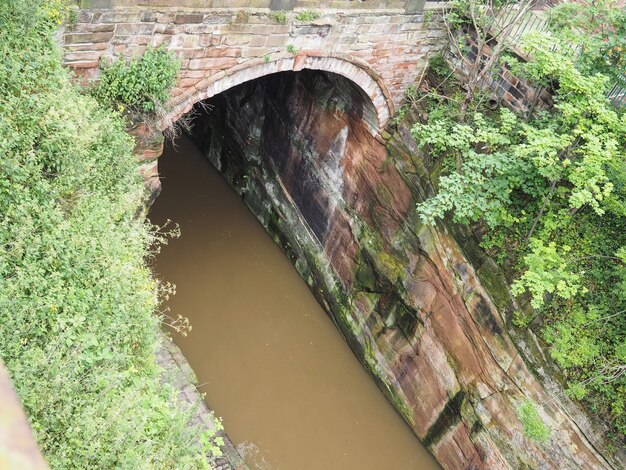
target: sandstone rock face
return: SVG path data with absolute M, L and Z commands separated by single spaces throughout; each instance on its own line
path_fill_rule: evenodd
M 429 192 L 427 179 L 410 160 L 410 141 L 403 138 L 406 132 L 398 132 L 386 144 L 373 138 L 363 121 L 373 110 L 364 93 L 339 75 L 304 70 L 273 75 L 241 85 L 214 97 L 195 119 L 194 136 L 209 160 L 225 175 L 270 233 L 283 248 L 377 383 L 423 442 L 446 469 L 589 468 L 612 468 L 586 435 L 528 369 L 506 331 L 503 319 L 447 227 L 422 227 L 415 214 L 414 205 Z M 515 409 L 526 399 L 534 401 L 543 420 L 552 430 L 550 442 L 542 446 L 525 437 Z

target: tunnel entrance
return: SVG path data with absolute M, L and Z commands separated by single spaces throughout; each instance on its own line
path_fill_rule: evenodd
M 168 218 L 181 225 L 182 237 L 164 246 L 155 263 L 158 275 L 177 285 L 177 294 L 167 302 L 173 313 L 189 316 L 193 329 L 189 336 L 175 339 L 198 376 L 208 404 L 223 418 L 228 433 L 244 452 L 251 468 L 316 469 L 437 468 L 435 463 L 369 377 L 294 268 L 293 263 L 309 285 L 318 289 L 320 269 L 312 267 L 314 250 L 325 253 L 327 273 L 333 273 L 339 283 L 348 283 L 356 248 L 345 206 L 362 202 L 352 197 L 358 189 L 368 193 L 358 174 L 349 175 L 356 159 L 369 158 L 377 151 L 367 127 L 373 111 L 366 95 L 343 77 L 321 72 L 304 71 L 276 74 L 235 87 L 198 106 L 190 137 L 168 145 L 158 164 L 163 188 L 150 213 L 151 221 L 160 225 Z
M 368 96 L 357 86 L 342 76 L 331 73 L 308 70 L 297 72 L 284 72 L 268 76 L 240 85 L 196 106 L 192 137 L 201 150 L 246 200 L 248 204 L 254 205 L 259 197 L 254 191 L 263 191 L 271 180 L 279 181 L 301 215 L 306 226 L 321 248 L 328 237 L 329 226 L 338 200 L 342 198 L 345 184 L 346 152 L 349 141 L 370 140 L 366 129 L 376 125 L 377 117 L 374 107 Z M 272 224 L 278 216 L 274 211 L 279 208 L 267 207 L 265 224 Z M 261 180 L 254 190 L 250 183 L 255 177 Z M 354 254 L 353 246 L 348 246 L 348 255 Z M 278 227 L 270 227 L 271 232 L 279 233 Z

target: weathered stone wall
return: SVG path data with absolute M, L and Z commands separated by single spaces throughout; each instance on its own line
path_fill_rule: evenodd
M 428 54 L 444 47 L 446 37 L 439 15 L 426 15 L 422 12 L 407 12 L 403 2 L 343 2 L 341 8 L 318 10 L 320 18 L 305 22 L 295 19 L 296 12 L 290 12 L 287 23 L 280 24 L 268 8 L 212 8 L 213 3 L 189 1 L 178 7 L 161 6 L 162 2 L 149 7 L 139 6 L 142 2 L 116 2 L 112 9 L 84 9 L 79 11 L 76 23 L 67 27 L 63 35 L 64 63 L 85 79 L 97 78 L 99 61 L 119 55 L 126 56 L 138 55 L 148 47 L 164 45 L 183 61 L 171 104 L 174 109 L 170 121 L 175 120 L 196 102 L 207 97 L 207 89 L 221 80 L 229 80 L 229 87 L 260 75 L 236 74 L 254 67 L 261 67 L 268 73 L 294 68 L 331 67 L 320 59 L 341 61 L 346 64 L 333 64 L 333 72 L 344 74 L 366 90 L 374 102 L 379 114 L 379 129 L 384 126 L 400 103 L 406 87 L 417 79 L 425 68 Z M 425 8 L 440 8 L 439 3 L 428 3 Z
M 179 8 L 268 8 L 273 10 L 316 9 L 393 9 L 410 12 L 423 10 L 425 0 L 291 0 L 178 0 L 175 5 Z M 81 8 L 105 8 L 141 6 L 160 7 L 167 7 L 172 6 L 171 0 L 80 0 Z
M 417 435 L 446 469 L 610 468 L 610 464 L 595 449 L 583 430 L 544 388 L 527 367 L 507 333 L 503 319 L 447 227 L 422 227 L 412 207 L 430 192 L 427 169 L 410 161 L 411 140 L 405 125 L 384 144 L 369 133 L 361 118 L 365 111 L 363 93 L 338 75 L 307 71 L 263 78 L 216 96 L 211 114 L 196 121 L 195 136 L 209 159 L 220 169 L 291 259 L 312 290 L 335 321 L 359 358 Z M 550 442 L 542 446 L 525 437 L 516 413 L 517 406 L 527 398 L 536 403 L 541 417 L 552 430 Z
M 292 11 L 286 24 L 279 24 L 268 8 L 245 8 L 236 4 L 224 9 L 212 1 L 183 0 L 178 7 L 160 6 L 168 2 L 115 1 L 111 2 L 92 2 L 97 8 L 79 10 L 76 23 L 67 26 L 62 35 L 65 64 L 84 80 L 96 79 L 99 73 L 99 62 L 118 56 L 136 56 L 149 47 L 164 45 L 182 60 L 178 82 L 169 105 L 171 112 L 161 120 L 161 127 L 165 128 L 190 111 L 195 103 L 211 97 L 239 84 L 267 75 L 283 71 L 309 69 L 324 70 L 345 76 L 362 88 L 373 104 L 376 112 L 367 118 L 368 128 L 374 136 L 384 128 L 401 102 L 406 88 L 423 74 L 429 54 L 440 50 L 445 46 L 446 34 L 439 14 L 426 15 L 411 2 L 382 2 L 344 1 L 341 5 L 318 1 L 320 7 L 336 9 L 317 10 L 321 17 L 308 23 L 295 20 L 296 12 Z M 140 170 L 154 198 L 160 190 L 157 162 L 162 146 L 162 136 L 140 126 L 132 131 L 140 139 L 136 153 L 142 161 Z M 314 7 L 313 2 L 292 2 L 288 8 Z M 442 3 L 426 3 L 425 9 L 437 10 L 442 8 Z M 286 50 L 292 44 L 294 54 Z
M 495 65 L 496 72 L 487 76 L 483 84 L 483 89 L 492 95 L 493 105 L 503 104 L 510 109 L 522 115 L 527 114 L 531 108 L 546 109 L 552 106 L 552 94 L 544 88 L 538 88 L 525 79 L 514 75 L 506 64 Z M 466 66 L 453 48 L 449 47 L 445 51 L 445 58 L 452 67 L 455 74 L 461 81 L 467 81 Z M 486 44 L 479 52 L 477 43 L 471 40 L 471 36 L 466 30 L 462 32 L 465 38 L 469 38 L 469 47 L 465 54 L 467 59 L 474 61 L 479 54 L 485 57 L 490 57 L 495 44 Z M 509 49 L 509 53 L 516 54 L 516 58 L 521 61 L 528 60 L 518 48 L 513 47 Z

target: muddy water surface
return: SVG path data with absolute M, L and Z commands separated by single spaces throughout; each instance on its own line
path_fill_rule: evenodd
M 165 246 L 155 262 L 160 277 L 176 284 L 178 293 L 169 300 L 171 312 L 189 317 L 193 329 L 187 337 L 177 337 L 176 341 L 197 374 L 208 404 L 224 421 L 226 429 L 234 443 L 244 449 L 249 467 L 286 470 L 327 469 L 357 470 L 433 469 L 439 468 L 367 374 L 290 263 L 237 195 L 188 140 L 180 139 L 176 151 L 169 147 L 159 162 L 163 189 L 150 213 L 151 221 L 161 224 L 168 218 L 181 225 L 182 236 Z

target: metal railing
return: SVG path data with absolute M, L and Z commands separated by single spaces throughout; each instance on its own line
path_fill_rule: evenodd
M 618 107 L 626 106 L 626 73 L 620 73 L 615 79 L 613 87 L 610 90 L 607 95 L 613 106 Z
M 549 8 L 535 10 L 529 10 L 519 19 L 517 23 L 513 25 L 507 40 L 512 43 L 518 41 L 525 34 L 532 31 L 538 31 L 542 32 L 548 29 Z M 501 29 L 516 17 L 518 8 L 517 4 L 512 4 L 507 7 L 500 9 L 495 16 L 494 27 Z

